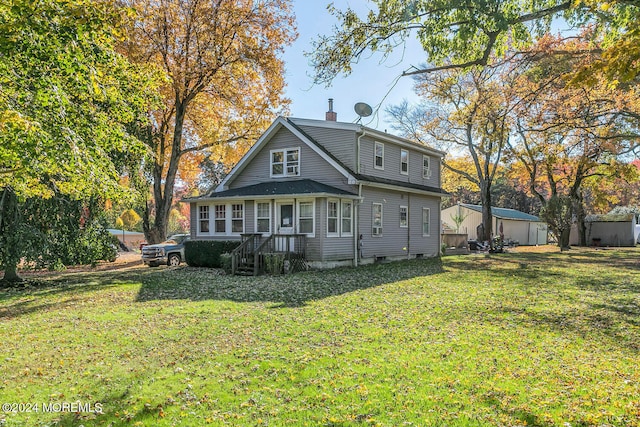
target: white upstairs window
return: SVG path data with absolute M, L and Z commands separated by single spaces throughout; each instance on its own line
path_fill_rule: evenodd
M 270 155 L 270 177 L 279 177 L 300 176 L 300 148 L 290 148 L 292 149 L 271 150 Z
M 427 179 L 431 177 L 430 158 L 429 156 L 425 155 L 423 155 L 423 178 Z
M 374 155 L 374 168 L 377 169 L 383 170 L 384 168 L 384 144 L 380 142 L 375 142 Z
M 404 175 L 408 175 L 409 163 L 409 154 L 408 150 L 402 149 L 401 148 L 401 152 L 400 161 L 401 161 L 400 166 L 400 173 Z

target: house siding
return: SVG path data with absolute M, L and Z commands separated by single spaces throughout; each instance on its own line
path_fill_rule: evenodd
M 428 178 L 423 178 L 423 152 L 398 144 L 373 138 L 368 135 L 361 139 L 360 148 L 360 173 L 366 175 L 403 182 L 440 188 L 440 166 L 441 159 L 436 156 L 430 156 L 430 162 L 431 176 Z M 376 142 L 382 142 L 384 145 L 384 159 L 383 161 L 384 169 L 376 169 L 374 166 L 374 151 Z M 409 169 L 408 174 L 402 174 L 400 170 L 401 149 L 409 152 Z
M 317 201 L 318 224 L 316 236 L 321 250 L 320 261 L 336 261 L 353 260 L 354 254 L 354 236 L 327 236 L 327 198 L 319 198 Z M 355 226 L 352 222 L 352 228 Z M 356 215 L 355 212 L 351 214 Z M 352 215 L 352 221 L 354 221 Z
M 352 190 L 347 178 L 343 175 L 312 149 L 287 129 L 281 128 L 261 149 L 247 166 L 229 184 L 230 189 L 238 188 L 273 180 L 285 180 L 310 179 L 345 190 Z M 270 173 L 270 151 L 276 149 L 296 148 L 300 147 L 300 176 L 281 178 L 271 178 Z
M 420 254 L 427 257 L 438 256 L 440 252 L 441 217 L 440 210 L 440 198 L 420 195 L 410 194 L 410 199 L 409 222 L 411 232 L 409 246 L 409 251 L 412 256 Z M 428 208 L 430 211 L 430 217 L 429 228 L 430 232 L 428 236 L 424 236 L 422 226 L 423 208 Z
M 356 162 L 356 133 L 350 130 L 332 129 L 310 126 L 300 126 L 300 129 L 316 141 L 322 145 L 338 159 L 344 165 L 351 170 L 355 170 Z
M 360 206 L 360 216 L 359 231 L 362 236 L 362 258 L 414 256 L 420 254 L 424 256 L 437 256 L 439 252 L 440 230 L 439 198 L 397 191 L 386 191 L 370 187 L 363 187 L 363 200 Z M 383 229 L 381 237 L 372 236 L 372 215 L 373 203 L 381 203 L 383 207 Z M 423 236 L 422 229 L 422 208 L 430 208 L 430 236 Z M 400 227 L 400 206 L 408 206 L 408 227 Z

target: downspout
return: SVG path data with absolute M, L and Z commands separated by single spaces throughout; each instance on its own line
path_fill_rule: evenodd
M 359 198 L 356 205 L 354 202 L 354 266 L 358 266 L 359 248 L 360 241 L 359 240 L 360 233 L 359 230 L 359 224 L 358 217 L 359 219 L 360 206 L 362 199 L 362 185 L 360 182 L 358 189 L 358 194 Z M 366 130 L 361 127 L 362 133 L 358 137 L 356 143 L 356 175 L 360 175 L 360 151 L 361 139 L 366 135 Z
M 411 253 L 410 249 L 410 245 L 411 219 L 411 194 L 407 192 L 407 245 L 406 249 L 407 255 L 407 259 L 409 259 Z
M 359 228 L 359 218 L 360 206 L 362 198 L 362 184 L 359 184 L 358 195 L 359 196 L 358 200 L 354 201 L 354 210 L 353 214 L 354 220 L 353 230 L 354 244 L 354 267 L 358 267 L 359 247 L 359 235 L 360 237 Z
M 356 174 L 360 174 L 361 170 L 360 165 L 360 150 L 361 142 L 360 144 L 361 138 L 363 138 L 366 134 L 366 130 L 363 129 L 361 135 L 357 138 L 356 151 Z

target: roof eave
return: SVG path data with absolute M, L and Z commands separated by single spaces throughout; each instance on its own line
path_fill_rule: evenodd
M 263 200 L 284 199 L 293 199 L 314 198 L 323 197 L 332 198 L 351 199 L 356 200 L 361 198 L 357 195 L 353 194 L 340 194 L 325 192 L 318 192 L 316 193 L 301 193 L 283 194 L 261 195 L 230 196 L 212 197 L 206 197 L 188 200 L 192 202 L 229 201 Z
M 410 193 L 419 194 L 437 197 L 442 198 L 446 197 L 450 194 L 445 193 L 432 191 L 424 189 L 421 189 L 394 184 L 381 183 L 377 182 L 364 180 L 361 180 L 356 183 L 360 184 L 384 189 L 396 190 Z

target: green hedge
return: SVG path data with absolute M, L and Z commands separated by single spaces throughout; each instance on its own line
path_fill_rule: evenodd
M 189 266 L 198 267 L 222 268 L 220 255 L 224 253 L 229 253 L 239 246 L 240 241 L 214 241 L 193 240 L 185 242 L 185 261 Z

